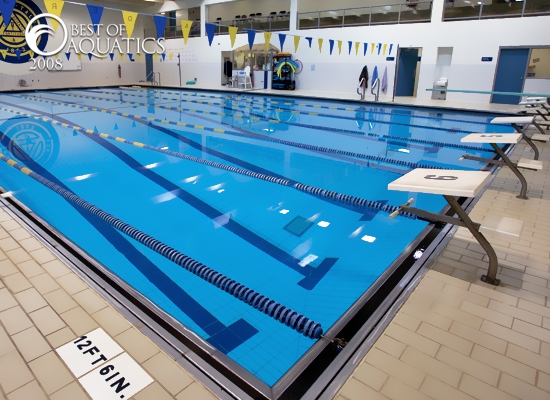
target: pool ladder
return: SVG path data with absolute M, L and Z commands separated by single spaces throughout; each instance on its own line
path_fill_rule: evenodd
M 156 73 L 153 71 L 152 71 L 147 75 L 146 80 L 147 81 L 151 82 L 153 86 L 160 86 L 161 82 L 161 76 L 160 72 Z M 157 73 L 158 75 L 158 82 L 157 79 Z
M 365 99 L 366 85 L 363 87 L 362 85 L 365 80 L 366 79 L 362 78 L 357 88 L 357 94 L 358 94 L 362 97 L 359 99 L 363 100 Z
M 381 79 L 377 78 L 376 79 L 372 85 L 371 88 L 371 95 L 372 93 L 375 97 L 375 101 L 378 102 L 379 100 L 380 84 L 380 80 Z M 374 93 L 375 87 L 376 89 L 376 93 Z

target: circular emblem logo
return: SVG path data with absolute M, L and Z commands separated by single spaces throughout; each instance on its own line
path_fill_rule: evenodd
M 29 23 L 25 31 L 25 38 L 28 45 L 32 51 L 41 56 L 51 56 L 56 54 L 63 49 L 68 39 L 67 30 L 66 26 L 60 18 L 52 14 L 45 13 L 35 16 Z M 50 52 L 46 52 L 38 46 L 42 35 L 46 35 L 54 34 L 54 29 L 48 25 L 39 23 L 40 20 L 45 18 L 50 18 L 57 21 L 61 27 L 63 32 L 63 39 L 61 45 L 56 49 Z
M 13 118 L 3 123 L 0 127 L 0 141 L 14 157 L 26 164 L 32 160 L 44 167 L 51 165 L 57 158 L 59 150 L 59 138 L 55 129 L 49 124 L 43 124 L 32 120 L 17 118 Z M 9 137 L 11 141 L 6 140 Z
M 30 0 L 17 0 L 14 7 L 11 20 L 8 26 L 5 25 L 3 16 L 0 16 L 0 60 L 6 62 L 16 64 L 25 63 L 35 56 L 34 52 L 28 45 L 25 36 L 25 32 L 31 20 L 42 13 L 36 4 Z M 36 47 L 42 51 L 45 49 L 48 41 L 48 35 L 41 35 L 36 42 Z M 46 18 L 41 18 L 33 23 L 36 25 L 43 24 L 47 24 Z

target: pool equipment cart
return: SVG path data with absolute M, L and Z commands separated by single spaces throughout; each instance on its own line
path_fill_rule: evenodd
M 292 60 L 292 55 L 289 53 L 279 53 L 273 56 L 273 71 L 272 88 L 280 90 L 294 90 L 296 85 L 295 84 L 294 76 L 296 71 L 299 67 L 297 63 Z
M 489 265 L 487 274 L 481 277 L 482 281 L 496 286 L 500 285 L 500 280 L 496 278 L 498 263 L 497 255 L 491 245 L 479 230 L 481 225 L 472 221 L 457 201 L 454 196 L 465 197 L 476 197 L 482 189 L 490 180 L 490 172 L 480 171 L 447 170 L 445 171 L 419 168 L 408 173 L 388 184 L 388 190 L 441 194 L 446 200 L 453 211 L 457 214 L 458 218 L 451 216 L 435 213 L 415 208 L 410 206 L 415 200 L 411 199 L 390 215 L 392 219 L 401 212 L 405 212 L 417 215 L 419 218 L 433 222 L 446 223 L 466 227 L 486 252 L 489 258 Z
M 517 163 L 513 163 L 496 143 L 500 143 L 517 144 L 525 134 L 501 134 L 479 133 L 473 133 L 461 139 L 461 142 L 472 143 L 489 143 L 502 160 L 498 160 L 476 157 L 466 154 L 460 158 L 460 161 L 467 159 L 502 166 L 508 166 L 521 182 L 521 189 L 520 194 L 515 197 L 522 199 L 528 200 L 527 194 L 527 183 L 525 178 L 517 168 L 523 168 L 537 170 L 542 168 L 544 164 L 540 161 L 521 158 Z M 538 150 L 535 154 L 538 155 Z

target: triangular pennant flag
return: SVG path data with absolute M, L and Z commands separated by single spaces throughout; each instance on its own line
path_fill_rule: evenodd
M 165 61 L 166 55 L 164 52 L 161 56 L 163 61 Z
M 265 44 L 266 52 L 269 52 L 270 46 L 270 41 L 272 36 L 272 32 L 264 32 L 264 40 Z
M 124 57 L 124 55 L 125 54 L 121 53 L 118 55 L 120 56 L 120 60 L 122 61 Z
M 109 53 L 109 56 L 111 60 L 112 62 L 114 58 L 114 53 Z
M 143 54 L 139 53 L 137 55 L 138 60 L 141 60 L 142 55 Z
M 234 47 L 235 42 L 237 33 L 238 31 L 238 27 L 234 26 L 229 26 L 228 29 L 231 42 L 231 47 Z
M 100 24 L 104 7 L 101 6 L 91 5 L 88 4 L 87 7 L 93 26 L 94 31 L 97 35 L 98 29 L 98 24 Z
M 356 56 L 358 55 L 360 44 L 360 42 L 355 42 L 355 48 Z
M 16 51 L 15 49 L 15 53 L 16 55 L 18 60 L 20 59 L 21 51 L 21 49 L 17 49 Z
M 375 66 L 373 71 L 371 83 L 371 87 L 375 82 L 377 78 L 378 80 L 378 73 L 377 66 Z
M 384 44 L 383 47 L 383 55 L 385 55 L 386 54 L 387 44 Z
M 65 53 L 67 60 L 70 60 L 71 53 L 70 52 L 66 52 L 68 53 Z
M 135 25 L 138 13 L 136 12 L 122 11 L 123 20 L 126 28 L 127 36 L 128 38 L 132 37 L 133 32 Z
M 43 59 L 46 60 L 47 58 L 47 56 L 43 55 Z
M 81 60 L 82 54 L 81 53 L 77 53 L 77 56 L 78 60 Z
M 47 12 L 48 13 L 52 14 L 58 17 L 60 17 L 64 3 L 64 1 L 60 0 L 44 0 L 44 2 Z M 55 31 L 56 31 L 59 24 L 57 20 L 53 19 L 52 20 L 52 26 L 54 30 Z
M 393 45 L 393 44 L 390 44 L 389 50 L 389 54 L 390 56 L 392 51 Z
M 55 59 L 58 59 L 59 55 L 59 53 L 57 53 L 54 55 Z
M 133 58 L 133 54 L 132 53 L 128 53 L 128 58 L 129 56 L 130 61 L 134 61 Z
M 329 54 L 332 55 L 332 53 L 334 45 L 334 41 L 333 39 L 329 39 Z
M 93 56 L 93 54 L 91 53 L 89 53 L 87 54 L 90 61 L 91 61 L 91 60 Z
M 296 53 L 298 49 L 299 44 L 301 37 L 299 36 L 294 36 L 294 44 L 295 50 L 294 52 Z
M 73 136 L 77 136 L 78 134 L 76 130 L 73 130 Z
M 94 132 L 98 132 L 98 130 L 96 126 L 94 126 Z
M 160 56 L 156 53 L 153 54 L 153 59 L 154 61 L 158 61 L 159 57 Z
M 164 37 L 164 33 L 167 21 L 167 17 L 163 16 L 155 15 L 154 18 L 155 28 L 156 26 L 157 38 L 159 38 Z
M 194 22 L 187 20 L 181 20 L 180 23 L 181 23 L 182 31 L 183 36 L 184 44 L 187 44 L 187 42 L 192 24 Z
M 248 37 L 248 42 L 250 50 L 252 50 L 252 49 L 254 42 L 256 31 L 252 29 L 248 29 L 247 31 Z
M 364 43 L 363 45 L 364 55 L 365 57 L 368 47 L 368 43 Z
M 283 51 L 284 43 L 286 38 L 286 34 L 279 34 L 280 49 L 281 53 Z
M 382 43 L 378 43 L 377 47 L 378 53 L 379 56 L 380 54 L 380 52 L 382 47 Z
M 371 54 L 374 52 L 375 44 L 376 43 L 371 43 Z
M 116 122 L 113 129 L 114 130 L 118 130 L 119 128 Z
M 7 49 L 3 49 L 5 50 L 0 50 L 0 53 L 5 60 L 7 53 Z
M 322 52 L 322 49 L 323 39 L 321 38 L 318 39 L 319 51 Z
M 209 45 L 210 47 L 212 44 L 212 43 L 217 25 L 215 24 L 210 23 L 206 23 L 205 26 L 206 31 L 208 39 Z M 184 43 L 186 43 L 185 37 L 184 39 Z
M 12 15 L 16 0 L 1 0 L 0 3 L 0 12 L 2 16 L 5 27 L 8 28 Z
M 352 41 L 348 41 L 348 55 L 352 54 L 351 53 L 353 43 Z
M 172 61 L 173 55 L 173 53 L 170 53 L 169 56 L 169 60 Z
M 312 37 L 306 37 L 306 40 L 308 40 L 309 46 L 310 49 L 312 45 Z
M 342 41 L 340 40 L 338 40 L 338 47 L 339 55 L 341 54 L 342 46 Z
M 133 128 L 137 126 L 136 125 L 135 121 L 133 121 L 132 126 Z

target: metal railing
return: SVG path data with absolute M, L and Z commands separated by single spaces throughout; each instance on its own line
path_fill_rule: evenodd
M 385 24 L 431 22 L 432 0 L 426 1 L 408 1 L 404 3 L 381 5 L 375 5 L 367 7 L 330 10 L 311 12 L 298 13 L 298 29 L 313 29 L 352 26 L 359 26 Z
M 534 16 L 550 14 L 550 0 L 534 0 L 514 1 L 498 0 L 494 1 L 488 0 L 477 1 L 457 0 L 446 0 L 443 21 L 482 19 Z
M 177 21 L 177 26 L 166 26 L 164 33 L 164 39 L 182 38 L 183 35 L 179 21 Z M 192 25 L 190 30 L 189 37 L 201 37 L 201 25 L 200 21 L 193 21 Z M 156 37 L 156 30 L 145 30 L 145 37 Z
M 229 33 L 228 28 L 230 26 L 238 27 L 238 33 L 246 33 L 247 29 L 252 29 L 262 31 L 278 31 L 289 30 L 290 24 L 290 14 L 276 14 L 278 15 L 258 16 L 228 20 L 211 22 L 217 24 L 216 35 L 223 35 Z

